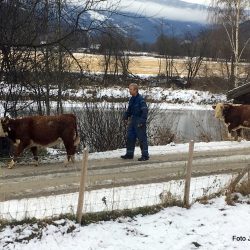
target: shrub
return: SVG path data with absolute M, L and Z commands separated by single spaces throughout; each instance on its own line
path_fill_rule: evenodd
M 126 127 L 122 119 L 124 108 L 122 107 L 116 107 L 114 103 L 104 103 L 90 102 L 86 102 L 82 110 L 72 110 L 77 115 L 78 119 L 78 123 L 80 138 L 84 146 L 88 145 L 90 152 L 96 152 L 112 150 L 125 147 L 126 139 Z

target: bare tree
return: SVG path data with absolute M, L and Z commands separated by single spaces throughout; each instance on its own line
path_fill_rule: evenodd
M 108 76 L 113 76 L 113 79 L 117 78 L 121 73 L 123 77 L 127 77 L 130 74 L 129 67 L 131 61 L 128 53 L 126 52 L 130 49 L 130 44 L 134 42 L 132 39 L 119 32 L 116 27 L 111 27 L 110 25 L 100 37 L 99 39 L 101 47 L 100 51 L 103 55 L 102 67 L 104 68 L 103 83 L 106 83 Z
M 201 32 L 198 37 L 193 36 L 191 33 L 187 33 L 185 39 L 182 43 L 183 49 L 184 47 L 184 52 L 187 57 L 185 64 L 187 71 L 187 84 L 189 87 L 196 76 L 204 59 L 204 55 L 208 42 L 208 37 Z
M 17 115 L 17 108 L 23 103 L 21 99 L 23 90 L 27 92 L 27 88 L 31 88 L 34 96 L 38 94 L 38 109 L 39 113 L 43 113 L 43 104 L 45 104 L 46 114 L 50 114 L 52 94 L 51 86 L 56 84 L 58 88 L 57 109 L 58 114 L 63 112 L 62 102 L 63 80 L 63 74 L 66 69 L 67 60 L 65 55 L 70 56 L 75 59 L 70 51 L 69 42 L 76 32 L 80 31 L 91 34 L 95 30 L 101 29 L 105 24 L 106 20 L 90 20 L 86 17 L 90 12 L 103 13 L 107 15 L 112 15 L 116 10 L 119 0 L 112 1 L 102 0 L 86 0 L 81 2 L 81 4 L 73 5 L 74 1 L 52 0 L 53 1 L 45 0 L 26 1 L 20 0 L 6 0 L 0 2 L 0 82 L 6 84 L 9 90 L 1 88 L 3 94 L 7 96 L 4 103 L 5 113 L 12 111 Z
M 165 67 L 163 73 L 162 70 L 162 57 L 160 57 L 159 62 L 159 74 L 162 73 L 166 76 L 166 81 L 168 81 L 174 76 L 175 72 L 174 62 L 174 58 L 177 54 L 179 43 L 180 42 L 176 39 L 175 34 L 173 27 L 171 27 L 171 35 L 169 36 L 165 35 L 163 29 L 164 31 L 163 26 L 168 24 L 166 24 L 162 21 L 160 25 L 158 33 L 159 33 L 159 35 L 154 45 L 159 54 L 162 56 L 165 63 Z
M 250 37 L 248 37 L 243 41 L 241 43 L 240 34 L 240 24 L 247 20 L 247 8 L 250 4 L 249 0 L 212 0 L 210 15 L 211 20 L 215 23 L 223 25 L 225 31 L 227 35 L 227 38 L 230 44 L 231 50 L 231 81 L 236 88 L 239 83 L 239 63 L 241 59 L 243 53 L 246 47 L 250 41 Z

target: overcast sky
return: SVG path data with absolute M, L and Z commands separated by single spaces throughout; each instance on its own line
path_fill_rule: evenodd
M 145 0 L 121 0 L 121 5 L 120 9 L 123 11 L 127 11 L 137 13 L 142 15 L 155 17 L 160 18 L 164 18 L 173 20 L 186 21 L 190 21 L 206 23 L 207 21 L 207 12 L 201 9 L 186 8 L 182 8 L 168 5 L 163 1 Z M 210 0 L 185 0 L 185 2 L 209 6 Z
M 193 3 L 199 4 L 203 4 L 208 6 L 210 4 L 211 0 L 183 0 L 184 2 Z

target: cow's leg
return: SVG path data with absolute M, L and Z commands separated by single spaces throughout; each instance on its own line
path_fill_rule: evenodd
M 9 162 L 7 166 L 9 168 L 7 169 L 12 169 L 15 165 L 16 161 L 14 157 L 13 157 L 10 162 Z
M 231 133 L 231 140 L 237 141 L 238 139 L 238 131 L 236 130 L 232 130 Z
M 243 130 L 244 129 L 240 128 L 235 131 L 236 133 L 236 139 L 239 143 L 242 139 L 243 137 Z
M 244 135 L 244 129 L 242 127 L 241 130 L 240 136 L 243 140 L 245 138 Z
M 16 144 L 13 144 L 11 155 L 11 160 L 12 161 L 8 162 L 7 167 L 8 169 L 12 169 L 15 165 L 17 160 L 17 156 L 19 155 L 17 149 L 18 151 L 17 146 Z
M 238 133 L 237 129 L 238 125 L 233 123 L 232 123 L 228 126 L 228 131 L 230 135 L 231 133 L 231 136 L 229 136 L 229 137 L 231 140 L 233 135 L 235 141 L 236 140 L 238 139 Z
M 70 160 L 73 164 L 75 160 L 74 152 L 70 150 L 68 151 L 69 150 L 65 150 L 67 151 L 67 155 L 65 161 L 64 162 L 65 166 L 69 165 L 67 164 L 70 163 Z
M 75 147 L 73 142 L 69 143 L 68 143 L 64 141 L 65 148 L 67 153 L 67 157 L 64 162 L 65 166 L 67 166 L 67 165 L 70 161 L 71 160 L 73 164 L 74 160 L 74 157 L 76 149 L 76 147 Z
M 34 147 L 31 147 L 30 149 L 33 155 L 35 162 L 35 166 L 38 166 L 38 156 L 37 155 L 38 149 L 35 145 Z
M 229 131 L 228 129 L 228 139 L 231 140 L 235 140 L 235 131 L 231 131 L 233 130 Z
M 28 143 L 23 142 L 19 140 L 16 140 L 15 144 L 14 142 L 14 146 L 13 150 L 14 148 L 13 152 L 14 151 L 12 160 L 8 163 L 8 168 L 10 169 L 14 167 L 16 163 L 17 159 L 17 158 L 23 151 L 28 144 Z

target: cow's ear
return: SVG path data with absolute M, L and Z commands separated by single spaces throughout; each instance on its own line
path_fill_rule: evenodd
M 212 105 L 212 108 L 215 109 L 216 107 L 216 105 Z

